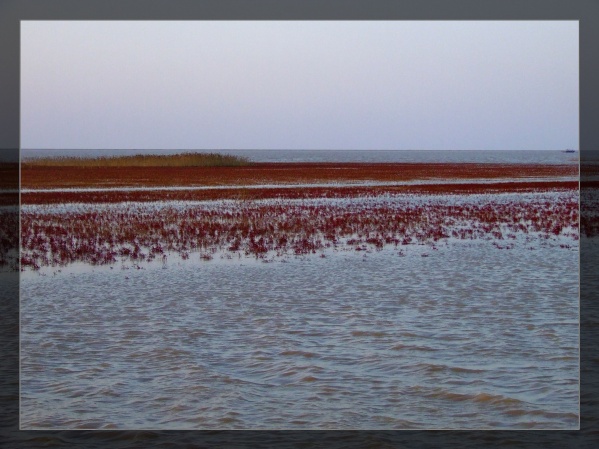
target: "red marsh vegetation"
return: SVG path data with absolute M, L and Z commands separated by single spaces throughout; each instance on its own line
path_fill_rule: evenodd
M 574 165 L 540 165 L 452 163 L 435 164 L 429 163 L 252 163 L 248 165 L 234 166 L 193 167 L 151 166 L 147 167 L 133 166 L 51 166 L 28 163 L 21 166 L 21 187 L 29 189 L 52 188 L 151 186 L 210 186 L 276 184 L 320 183 L 377 181 L 382 182 L 395 182 L 421 180 L 461 179 L 507 179 L 530 178 L 552 178 L 566 176 L 578 176 L 578 167 Z
M 14 271 L 17 267 L 17 258 L 19 230 L 19 215 L 15 205 L 15 210 L 0 210 L 0 271 L 7 267 Z
M 106 208 L 88 208 L 81 211 L 41 212 L 36 211 L 22 213 L 21 262 L 24 267 L 38 268 L 46 265 L 59 266 L 78 261 L 93 264 L 110 264 L 120 260 L 149 261 L 168 253 L 176 253 L 186 258 L 195 253 L 208 260 L 218 250 L 241 255 L 263 258 L 270 254 L 278 256 L 312 254 L 328 249 L 352 249 L 357 251 L 381 249 L 385 246 L 401 246 L 419 243 L 434 244 L 450 237 L 461 239 L 491 239 L 501 248 L 509 248 L 518 233 L 539 233 L 545 238 L 562 235 L 578 238 L 578 232 L 571 230 L 578 225 L 578 205 L 574 196 L 567 195 L 565 200 L 556 203 L 545 200 L 512 201 L 507 203 L 488 201 L 459 205 L 450 205 L 432 202 L 411 205 L 400 202 L 353 202 L 325 204 L 295 203 L 283 200 L 265 202 L 241 201 L 209 207 L 195 206 L 135 207 L 124 204 Z
M 578 192 L 578 182 L 555 179 L 578 176 L 578 166 L 558 165 L 387 163 L 251 163 L 247 161 L 221 162 L 207 166 L 182 159 L 168 164 L 162 159 L 110 159 L 82 160 L 72 159 L 28 161 L 22 165 L 21 187 L 34 190 L 20 194 L 23 205 L 123 203 L 109 207 L 57 208 L 58 212 L 36 206 L 21 214 L 21 262 L 23 267 L 59 266 L 75 262 L 109 264 L 119 261 L 148 261 L 174 252 L 185 259 L 195 254 L 208 261 L 216 251 L 262 258 L 272 255 L 298 255 L 315 253 L 329 249 L 369 250 L 420 243 L 434 244 L 442 239 L 493 239 L 500 249 L 506 247 L 496 242 L 514 240 L 517 233 L 539 233 L 547 238 L 572 233 L 579 221 L 577 196 L 564 194 L 565 200 L 556 204 L 547 201 L 517 200 L 504 204 L 493 201 L 494 193 L 541 192 Z M 488 199 L 459 207 L 425 201 L 420 205 L 385 200 L 406 194 L 420 195 L 424 198 L 431 194 L 488 194 Z M 200 190 L 38 191 L 34 189 L 102 187 L 171 187 L 208 187 Z M 361 182 L 399 182 L 420 181 L 414 185 L 380 186 L 350 185 Z M 126 202 L 173 201 L 184 202 L 160 207 L 132 205 Z M 320 198 L 347 199 L 329 203 L 295 203 L 291 200 Z M 236 201 L 205 206 L 184 204 L 193 200 L 217 201 L 226 199 Z M 332 184 L 322 187 L 288 187 L 284 184 Z M 265 189 L 261 184 L 275 185 Z
M 19 205 L 19 199 L 18 190 L 19 186 L 19 163 L 0 162 L 0 206 Z
M 99 203 L 139 202 L 162 201 L 201 201 L 226 199 L 245 200 L 274 199 L 300 199 L 366 197 L 403 193 L 422 194 L 479 194 L 566 190 L 578 190 L 578 181 L 541 181 L 537 182 L 517 181 L 510 182 L 426 184 L 395 186 L 356 186 L 306 187 L 238 188 L 237 187 L 199 190 L 108 191 L 95 191 L 23 192 L 20 197 L 23 204 Z
M 14 190 L 18 189 L 19 183 L 19 167 L 18 163 L 0 162 L 0 190 L 11 189 L 9 190 Z

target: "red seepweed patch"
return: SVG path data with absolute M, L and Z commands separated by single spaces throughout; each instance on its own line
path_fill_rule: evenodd
M 567 165 L 376 163 L 259 163 L 240 167 L 23 167 L 22 187 L 29 189 L 51 189 L 47 191 L 26 191 L 21 194 L 22 205 L 81 204 L 113 203 L 114 207 L 88 207 L 85 212 L 50 212 L 35 207 L 21 215 L 21 265 L 33 268 L 79 262 L 110 265 L 118 260 L 150 261 L 169 253 L 178 253 L 184 260 L 194 253 L 209 261 L 218 250 L 260 258 L 273 254 L 322 254 L 325 249 L 346 247 L 361 251 L 423 243 L 433 244 L 447 238 L 467 239 L 486 238 L 496 240 L 499 249 L 510 248 L 502 240 L 512 241 L 517 233 L 539 233 L 549 239 L 579 225 L 578 203 L 573 198 L 563 203 L 513 201 L 506 203 L 493 202 L 493 195 L 507 193 L 556 192 L 578 192 L 578 181 L 564 181 L 557 178 L 578 176 L 578 166 Z M 385 199 L 407 194 L 419 196 L 488 194 L 490 200 L 459 205 L 435 204 L 409 205 L 400 203 L 350 206 L 342 201 L 336 204 L 297 203 L 292 200 L 344 199 L 357 204 L 372 198 Z M 131 207 L 127 202 L 237 200 L 227 206 L 209 207 L 197 206 L 171 207 L 167 205 L 144 211 L 144 207 Z M 146 190 L 52 191 L 53 188 L 117 187 L 141 187 L 204 186 L 202 190 Z M 419 184 L 389 185 L 351 185 L 358 182 L 401 182 L 418 180 Z M 303 183 L 332 184 L 321 186 L 284 186 Z
M 405 204 L 400 201 L 367 203 L 355 197 L 348 202 L 298 202 L 282 200 L 263 202 L 241 201 L 208 207 L 188 205 L 184 207 L 165 206 L 149 209 L 125 204 L 83 212 L 49 212 L 35 209 L 22 214 L 22 265 L 35 268 L 46 265 L 63 265 L 78 261 L 93 264 L 110 264 L 119 259 L 135 261 L 151 260 L 166 253 L 177 253 L 184 258 L 193 252 L 200 253 L 203 260 L 209 260 L 215 251 L 225 251 L 263 259 L 267 254 L 290 255 L 315 254 L 329 248 L 354 248 L 358 250 L 379 250 L 387 246 L 395 247 L 419 243 L 432 245 L 447 238 L 505 240 L 504 248 L 519 233 L 538 233 L 545 238 L 558 235 L 578 226 L 579 214 L 578 205 L 573 196 L 567 201 L 553 202 L 542 200 L 494 202 L 491 195 L 489 200 L 452 205 L 433 202 Z

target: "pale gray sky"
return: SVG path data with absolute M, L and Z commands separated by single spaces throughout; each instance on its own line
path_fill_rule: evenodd
M 578 148 L 579 92 L 578 21 L 99 21 L 21 21 L 21 148 L 225 149 L 441 149 L 542 150 Z

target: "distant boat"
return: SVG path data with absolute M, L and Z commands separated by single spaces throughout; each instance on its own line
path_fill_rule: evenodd
M 562 151 L 565 153 L 573 153 L 577 152 L 573 149 L 567 149 Z

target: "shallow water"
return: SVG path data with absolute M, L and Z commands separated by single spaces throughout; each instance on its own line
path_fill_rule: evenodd
M 10 430 L 3 433 L 7 447 L 38 447 L 80 445 L 91 448 L 118 447 L 187 448 L 199 445 L 214 446 L 296 448 L 302 446 L 316 447 L 371 448 L 406 447 L 517 447 L 592 447 L 599 421 L 596 408 L 599 386 L 596 380 L 599 367 L 596 341 L 599 319 L 596 297 L 599 285 L 595 263 L 599 254 L 599 240 L 581 238 L 582 276 L 583 288 L 581 292 L 582 332 L 581 338 L 582 352 L 582 395 L 581 399 L 583 432 L 546 431 L 540 432 L 515 431 L 495 432 L 439 432 L 433 431 L 391 432 L 385 431 L 361 432 L 349 431 L 337 432 L 315 431 L 273 432 L 212 432 L 98 431 L 94 432 L 58 431 L 18 431 L 16 425 L 18 384 L 12 379 L 17 379 L 18 369 L 16 354 L 17 342 L 17 309 L 12 310 L 14 291 L 18 290 L 18 273 L 7 273 L 14 278 L 11 288 L 4 289 L 0 294 L 12 301 L 2 301 L 4 316 L 16 320 L 4 320 L 2 330 L 3 351 L 5 366 L 2 379 L 5 385 L 10 382 L 7 392 L 15 395 L 4 395 L 1 402 L 9 407 L 2 407 L 3 421 Z M 42 410 L 33 394 L 24 411 L 24 427 L 60 415 L 55 412 L 62 408 L 67 399 L 56 392 L 59 401 L 52 410 Z M 55 277 L 60 285 L 52 285 L 49 278 L 33 273 L 22 273 L 28 292 L 44 294 L 39 283 L 30 285 L 28 275 L 50 287 L 49 300 L 62 293 L 67 300 L 71 300 L 76 296 L 69 292 L 64 278 Z M 566 273 L 565 280 L 569 282 L 571 264 L 560 259 L 557 269 L 546 275 L 558 277 Z M 530 250 L 530 256 L 536 255 L 542 258 L 544 254 L 573 256 L 565 250 L 546 245 L 541 253 Z M 73 384 L 77 380 L 55 372 L 54 363 L 40 377 L 52 378 Z M 95 268 L 83 267 L 87 277 L 92 269 L 95 273 L 94 279 L 100 279 L 99 273 L 129 277 L 132 271 L 100 271 Z M 109 405 L 101 412 L 106 416 L 118 411 L 117 418 L 134 410 L 120 410 Z M 64 363 L 66 355 L 54 353 L 47 354 L 48 359 L 56 358 L 57 363 Z M 169 263 L 169 270 L 156 271 L 156 284 L 167 273 L 176 266 Z M 586 198 L 584 205 L 587 214 L 596 215 L 596 207 L 592 207 Z M 575 403 L 573 393 L 570 401 L 554 401 L 555 407 L 565 409 L 564 404 Z M 56 312 L 51 316 L 37 322 L 52 323 L 61 316 Z M 488 247 L 487 257 L 482 261 L 489 261 L 490 254 L 509 253 Z M 512 417 L 504 428 L 511 429 L 518 426 Z M 64 427 L 66 421 L 58 417 L 55 427 Z M 583 192 L 593 196 L 593 202 L 598 197 L 595 190 Z M 40 375 L 29 369 L 27 375 L 30 379 Z M 216 267 L 217 259 L 202 265 Z M 577 379 L 577 373 L 571 369 L 566 372 Z M 154 420 L 151 424 L 153 428 L 163 427 Z M 489 407 L 485 413 L 488 418 L 494 411 Z M 558 429 L 565 427 L 565 420 L 560 420 Z M 555 381 L 546 383 L 549 388 L 555 388 Z M 538 421 L 532 416 L 524 417 L 530 422 Z M 44 361 L 38 348 L 37 361 Z M 420 259 L 422 263 L 432 261 L 431 257 Z M 106 296 L 105 292 L 97 292 L 97 298 Z M 132 375 L 140 369 L 132 365 Z M 90 423 L 83 420 L 78 424 L 86 426 Z M 555 152 L 557 157 L 570 156 Z M 41 332 L 28 337 L 38 338 Z M 582 155 L 588 158 L 589 151 L 585 151 Z M 489 286 L 491 282 L 484 282 L 482 286 Z M 109 350 L 103 352 L 110 359 Z M 431 423 L 424 423 L 423 426 L 430 427 Z M 126 350 L 121 347 L 120 356 Z M 103 286 L 108 281 L 104 277 Z M 534 265 L 529 269 L 535 272 Z
M 436 205 L 499 204 L 542 202 L 548 202 L 553 205 L 563 202 L 579 201 L 580 195 L 578 191 L 539 191 L 537 192 L 503 192 L 463 194 L 404 194 L 400 193 L 376 194 L 371 196 L 347 197 L 295 198 L 267 199 L 246 201 L 230 199 L 216 200 L 186 201 L 168 200 L 161 201 L 143 202 L 132 201 L 117 203 L 77 203 L 35 204 L 24 204 L 20 206 L 20 214 L 64 214 L 81 212 L 104 211 L 124 211 L 153 212 L 169 208 L 181 211 L 190 210 L 200 207 L 204 210 L 216 210 L 223 211 L 232 210 L 237 206 L 246 204 L 257 205 L 323 205 L 362 208 L 381 206 L 416 205 Z M 599 203 L 599 197 L 595 199 Z
M 26 272 L 21 287 L 21 424 L 23 428 L 248 429 L 541 429 L 570 429 L 578 427 L 578 244 L 563 249 L 557 242 L 536 240 L 501 251 L 487 241 L 452 242 L 434 249 L 413 244 L 401 255 L 394 249 L 364 253 L 336 252 L 324 258 L 307 256 L 264 263 L 250 259 L 169 263 L 167 269 L 152 264 L 141 270 L 84 270 L 45 276 Z

